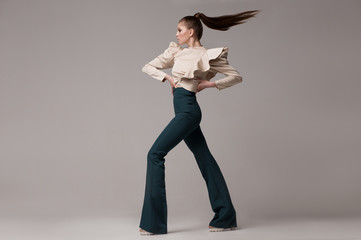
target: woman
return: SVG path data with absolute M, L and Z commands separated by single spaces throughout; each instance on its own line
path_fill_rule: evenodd
M 208 17 L 201 13 L 197 13 L 193 16 L 185 16 L 178 23 L 176 36 L 179 43 L 170 42 L 169 46 L 164 52 L 148 63 L 141 70 L 154 78 L 163 82 L 169 81 L 172 91 L 175 116 L 161 133 L 152 146 L 148 153 L 145 193 L 139 230 L 141 235 L 162 234 L 167 233 L 167 210 L 165 186 L 164 156 L 183 139 L 194 155 L 207 186 L 210 202 L 215 215 L 209 224 L 210 231 L 220 231 L 237 229 L 236 215 L 226 183 L 219 167 L 208 148 L 200 127 L 201 111 L 196 99 L 196 93 L 206 88 L 215 88 L 221 90 L 242 82 L 242 76 L 227 62 L 228 47 L 206 49 L 200 42 L 203 30 L 201 21 L 210 28 L 225 31 L 232 26 L 243 23 L 247 19 L 255 16 L 259 10 L 243 12 L 233 15 L 228 15 L 217 17 Z M 219 72 L 227 76 L 214 82 L 208 81 Z M 172 68 L 172 77 L 159 69 Z M 188 48 L 182 48 L 180 44 L 187 44 Z

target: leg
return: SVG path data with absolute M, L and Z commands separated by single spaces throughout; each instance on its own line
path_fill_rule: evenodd
M 140 225 L 140 228 L 153 233 L 167 233 L 167 207 L 166 200 L 165 177 L 165 168 L 164 164 L 165 160 L 164 158 L 171 149 L 172 149 L 190 133 L 195 129 L 199 123 L 199 119 L 188 117 L 182 114 L 177 114 L 165 128 L 156 140 L 148 153 L 147 163 L 146 183 L 144 201 Z
M 215 214 L 209 225 L 214 227 L 223 228 L 237 227 L 236 215 L 225 180 L 217 163 L 211 153 L 208 147 L 200 127 L 198 126 L 195 130 L 184 139 L 185 142 L 194 155 L 203 177 L 206 183 L 208 191 L 210 201 L 212 209 Z

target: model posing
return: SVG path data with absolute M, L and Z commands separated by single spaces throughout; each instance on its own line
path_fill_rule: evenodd
M 154 78 L 163 82 L 169 81 L 172 91 L 175 116 L 157 138 L 148 153 L 145 192 L 144 200 L 139 228 L 140 235 L 161 234 L 167 233 L 167 209 L 165 185 L 165 157 L 171 149 L 183 140 L 194 155 L 207 186 L 212 209 L 215 214 L 209 225 L 210 231 L 220 231 L 236 229 L 237 225 L 236 215 L 226 183 L 219 167 L 212 155 L 200 128 L 201 110 L 196 99 L 196 93 L 206 88 L 215 88 L 221 90 L 242 82 L 242 77 L 228 62 L 227 58 L 228 52 L 228 47 L 206 49 L 200 42 L 203 31 L 202 22 L 210 28 L 224 31 L 235 25 L 243 23 L 248 19 L 255 16 L 259 11 L 248 11 L 232 15 L 227 15 L 216 17 L 208 17 L 201 13 L 197 13 L 193 16 L 185 16 L 178 22 L 176 35 L 178 42 L 170 42 L 169 46 L 164 52 L 148 63 L 143 66 L 142 71 Z M 226 77 L 216 81 L 208 81 L 218 73 L 223 73 Z M 172 68 L 172 77 L 159 69 Z M 180 44 L 187 44 L 188 48 L 182 48 Z

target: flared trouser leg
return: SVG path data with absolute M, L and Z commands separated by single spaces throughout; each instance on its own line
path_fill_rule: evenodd
M 147 157 L 147 167 L 145 193 L 140 224 L 140 228 L 153 233 L 167 233 L 167 209 L 165 183 L 165 157 L 171 149 L 172 149 L 196 128 L 199 124 L 201 120 L 201 112 L 194 93 L 181 88 L 175 88 L 173 100 L 175 116 L 160 134 L 149 151 Z
M 186 124 L 183 118 L 177 115 L 166 127 L 157 139 L 151 148 L 148 153 L 147 160 L 146 185 L 140 228 L 153 233 L 167 233 L 167 205 L 166 200 L 165 177 L 165 171 L 164 158 L 170 150 L 176 146 L 179 142 L 183 140 L 187 133 L 191 132 L 195 127 L 191 124 Z
M 209 225 L 214 227 L 223 228 L 237 227 L 236 212 L 233 206 L 229 192 L 226 183 L 219 166 L 212 155 L 207 145 L 206 141 L 199 125 L 190 135 L 184 139 L 185 142 L 194 155 L 196 159 L 198 166 L 205 181 L 207 186 L 209 198 L 211 205 L 212 209 L 215 214 Z

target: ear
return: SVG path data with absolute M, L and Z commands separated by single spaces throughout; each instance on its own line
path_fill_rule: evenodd
M 191 29 L 190 27 L 189 32 L 190 37 L 192 37 L 194 33 L 194 29 L 192 27 Z

